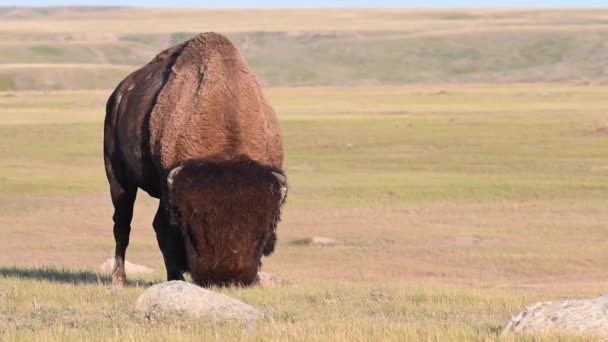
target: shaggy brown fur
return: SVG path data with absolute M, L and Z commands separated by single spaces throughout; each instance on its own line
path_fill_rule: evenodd
M 172 178 L 169 193 L 172 217 L 181 230 L 185 244 L 190 272 L 195 282 L 202 285 L 215 284 L 222 285 L 231 284 L 244 285 L 252 283 L 256 279 L 262 254 L 270 254 L 274 248 L 276 226 L 280 215 L 278 203 L 282 203 L 283 199 L 281 192 L 282 184 L 271 172 L 280 173 L 280 170 L 262 165 L 242 157 L 234 160 L 219 161 L 213 160 L 195 160 L 184 163 L 178 173 Z
M 261 191 L 277 184 L 267 178 L 273 175 L 271 169 L 281 175 L 283 156 L 281 134 L 275 114 L 265 98 L 255 77 L 239 52 L 226 37 L 214 33 L 204 33 L 162 52 L 148 64 L 128 76 L 117 88 L 108 100 L 104 132 L 104 159 L 114 207 L 114 234 L 116 242 L 116 260 L 113 278 L 114 285 L 123 285 L 126 281 L 124 270 L 124 259 L 129 240 L 133 206 L 138 187 L 161 201 L 153 224 L 164 259 L 169 280 L 183 279 L 182 272 L 190 270 L 203 283 L 209 281 L 247 283 L 250 277 L 251 265 L 259 264 L 259 258 L 248 252 L 251 258 L 223 264 L 223 275 L 219 277 L 218 268 L 211 275 L 207 260 L 228 260 L 224 256 L 228 252 L 220 246 L 230 246 L 238 240 L 239 254 L 243 247 L 252 244 L 258 233 L 266 229 L 273 232 L 275 227 L 262 227 L 276 218 L 281 204 Z M 182 235 L 181 225 L 172 224 L 170 217 L 167 177 L 173 170 L 177 184 L 182 184 L 185 174 L 197 180 L 190 188 L 181 187 L 171 196 L 176 200 L 178 213 L 187 210 L 181 207 L 186 204 L 215 213 L 212 230 L 199 228 L 209 224 L 191 221 L 197 215 L 182 218 L 197 231 L 211 231 L 213 240 L 203 246 L 209 250 L 199 251 L 206 262 L 189 261 L 184 241 L 190 239 L 190 234 Z M 217 163 L 216 167 L 225 168 L 226 178 L 216 179 L 212 186 L 204 178 L 212 175 L 207 167 L 210 162 Z M 186 162 L 184 168 L 172 169 L 188 160 L 204 161 L 206 166 L 200 167 Z M 275 243 L 271 242 L 264 245 L 264 254 L 269 255 Z M 216 199 L 229 198 L 230 206 Z M 254 211 L 251 203 L 258 203 L 260 207 Z M 230 212 L 230 220 L 219 213 Z M 243 201 L 237 201 L 235 195 L 243 196 Z M 277 238 L 269 233 L 269 242 Z M 193 266 L 201 264 L 201 270 L 195 270 Z M 246 176 L 250 172 L 257 176 Z M 283 194 L 287 187 L 283 184 Z

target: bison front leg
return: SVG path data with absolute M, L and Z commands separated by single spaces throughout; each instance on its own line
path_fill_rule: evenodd
M 125 261 L 126 252 L 129 242 L 131 227 L 131 223 L 133 215 L 133 209 L 137 191 L 137 188 L 126 188 L 116 183 L 111 183 L 111 192 L 114 209 L 114 213 L 113 217 L 114 225 L 113 231 L 116 245 L 115 254 L 115 262 L 112 273 L 112 285 L 116 287 L 121 287 L 126 285 Z
M 185 249 L 182 237 L 177 227 L 172 226 L 170 222 L 168 213 L 162 203 L 160 203 L 153 224 L 156 234 L 158 243 L 162 253 L 167 273 L 167 280 L 184 280 L 183 274 L 187 269 L 187 263 Z

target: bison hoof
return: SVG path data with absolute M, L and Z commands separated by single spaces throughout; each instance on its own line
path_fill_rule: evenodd
M 185 279 L 182 273 L 180 272 L 173 272 L 169 273 L 168 271 L 167 277 L 167 281 L 175 281 L 173 280 L 181 281 L 185 281 Z

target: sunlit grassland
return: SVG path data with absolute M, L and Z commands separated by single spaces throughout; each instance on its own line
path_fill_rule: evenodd
M 286 144 L 286 165 L 293 187 L 290 204 L 316 206 L 321 199 L 324 206 L 336 207 L 367 206 L 395 206 L 423 201 L 468 202 L 498 200 L 602 199 L 607 189 L 604 136 L 594 133 L 606 125 L 604 109 L 608 107 L 608 98 L 604 87 L 522 86 L 508 87 L 484 86 L 463 87 L 449 86 L 362 88 L 327 88 L 271 89 L 268 94 L 281 118 Z M 8 142 L 2 145 L 0 184 L 4 191 L 100 191 L 105 189 L 101 152 L 103 102 L 108 95 L 107 91 L 94 92 L 22 93 L 6 93 L 0 97 L 2 107 L 2 137 Z M 61 177 L 68 165 L 74 166 L 69 177 Z
M 101 154 L 103 108 L 110 91 L 40 92 L 0 92 L 0 249 L 0 305 L 0 332 L 4 339 L 179 339 L 432 340 L 495 340 L 510 316 L 535 301 L 604 295 L 608 287 L 606 238 L 608 170 L 606 142 L 608 88 L 600 86 L 539 85 L 443 85 L 341 88 L 272 88 L 265 91 L 278 113 L 283 131 L 290 191 L 281 226 L 276 254 L 264 260 L 264 270 L 285 278 L 289 283 L 275 288 L 223 289 L 219 290 L 260 308 L 267 317 L 253 328 L 213 324 L 179 317 L 150 321 L 133 311 L 133 303 L 146 286 L 163 279 L 161 258 L 151 226 L 156 202 L 139 193 L 128 259 L 158 269 L 152 277 L 131 277 L 131 286 L 119 292 L 109 291 L 108 275 L 97 273 L 96 266 L 112 254 L 111 209 Z M 315 247 L 293 243 L 303 238 L 320 235 L 338 239 L 337 247 Z

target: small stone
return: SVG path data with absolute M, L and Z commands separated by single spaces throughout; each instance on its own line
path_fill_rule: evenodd
M 291 243 L 297 245 L 318 246 L 334 246 L 338 244 L 338 243 L 335 239 L 326 237 L 314 236 L 316 237 L 305 238 L 296 240 Z
M 262 317 L 261 313 L 253 307 L 240 301 L 222 294 L 214 292 L 184 281 L 171 281 L 154 285 L 147 289 L 138 299 L 136 305 L 136 309 L 144 313 L 147 317 L 162 316 L 163 314 L 178 313 L 184 313 L 196 318 L 204 318 L 219 322 L 232 321 L 247 323 L 252 323 Z
M 268 273 L 263 272 L 259 272 L 258 274 L 259 284 L 260 286 L 265 287 L 276 287 L 285 283 L 285 281 L 279 277 Z
M 129 261 L 125 261 L 125 272 L 128 274 L 147 274 L 152 273 L 155 271 L 152 269 L 144 266 L 131 263 Z M 111 273 L 114 267 L 115 259 L 111 258 L 106 260 L 103 264 L 100 265 L 100 270 L 103 272 Z
M 331 238 L 323 237 L 316 236 L 311 238 L 310 244 L 316 246 L 333 246 L 337 244 L 336 240 Z
M 591 334 L 600 336 L 604 338 L 608 338 L 608 318 L 607 314 L 608 306 L 608 296 L 604 296 L 593 299 L 571 300 L 548 302 L 539 302 L 526 308 L 521 312 L 511 318 L 504 329 L 502 334 L 517 334 L 528 333 L 532 334 L 543 333 L 560 333 Z
M 290 243 L 297 245 L 316 246 L 334 246 L 338 244 L 338 241 L 332 238 L 316 236 L 312 237 L 295 240 Z

